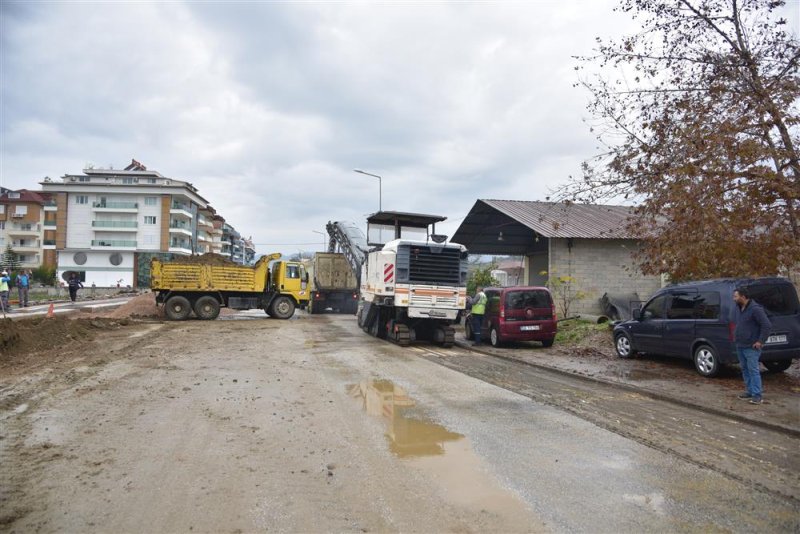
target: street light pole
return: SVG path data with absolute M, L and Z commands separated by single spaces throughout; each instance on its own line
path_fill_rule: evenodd
M 317 233 L 318 234 L 323 235 L 323 252 L 326 252 L 327 248 L 327 243 L 328 239 L 327 238 L 327 234 L 319 231 L 316 231 L 312 230 L 313 233 Z
M 364 170 L 354 169 L 354 172 L 378 178 L 379 182 L 379 212 L 382 211 L 382 177 L 378 175 L 363 171 Z

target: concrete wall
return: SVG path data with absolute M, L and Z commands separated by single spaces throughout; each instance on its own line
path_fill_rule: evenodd
M 631 240 L 591 239 L 572 239 L 570 248 L 567 239 L 550 239 L 550 274 L 562 276 L 566 275 L 574 277 L 576 287 L 587 293 L 586 298 L 571 304 L 570 314 L 579 313 L 600 314 L 601 310 L 599 300 L 605 292 L 620 293 L 637 292 L 641 299 L 645 299 L 662 286 L 661 276 L 648 276 L 641 274 L 635 266 L 632 254 L 636 249 L 636 242 Z
M 89 287 L 93 283 L 99 287 L 116 287 L 118 280 L 122 287 L 134 284 L 134 253 L 130 251 L 93 251 L 89 250 L 81 251 L 58 251 L 58 266 L 57 275 L 59 280 L 66 280 L 65 274 L 71 271 L 85 272 L 84 286 Z M 81 266 L 76 263 L 74 257 L 77 252 L 83 252 L 87 258 L 86 262 Z M 123 261 L 117 267 L 111 263 L 111 256 L 118 253 Z

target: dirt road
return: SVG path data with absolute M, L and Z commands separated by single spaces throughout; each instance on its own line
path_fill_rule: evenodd
M 252 311 L 239 320 L 137 323 L 110 331 L 68 353 L 4 366 L 0 391 L 2 484 L 0 528 L 13 532 L 94 531 L 174 532 L 327 531 L 496 532 L 690 530 L 798 530 L 797 503 L 749 476 L 739 480 L 629 439 L 569 413 L 559 404 L 596 402 L 610 393 L 581 394 L 564 390 L 564 398 L 542 402 L 440 365 L 435 356 L 366 337 L 348 316 L 299 316 L 294 320 L 276 322 Z M 736 460 L 752 470 L 762 469 L 758 456 Z M 790 490 L 797 478 L 786 481 Z

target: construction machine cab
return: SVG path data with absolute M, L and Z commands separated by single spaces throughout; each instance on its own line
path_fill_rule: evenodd
M 427 242 L 442 243 L 447 240 L 447 236 L 435 233 L 435 224 L 447 219 L 443 216 L 391 211 L 382 211 L 374 213 L 367 218 L 367 242 L 369 247 L 375 247 L 374 250 L 379 250 L 388 242 L 397 239 L 404 239 Z

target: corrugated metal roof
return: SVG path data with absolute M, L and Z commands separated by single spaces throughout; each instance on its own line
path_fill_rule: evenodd
M 551 238 L 631 239 L 635 237 L 626 229 L 627 219 L 632 213 L 633 208 L 629 206 L 547 202 L 533 201 L 501 200 L 481 199 L 480 201 L 526 226 L 543 236 Z

